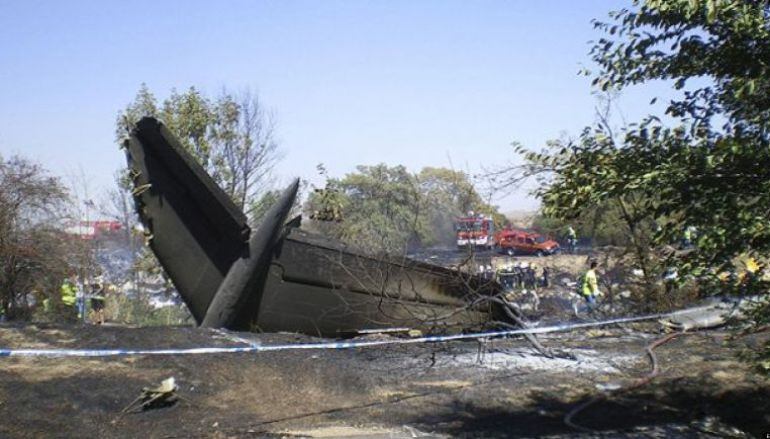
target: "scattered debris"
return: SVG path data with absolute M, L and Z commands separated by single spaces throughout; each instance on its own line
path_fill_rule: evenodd
M 613 391 L 618 390 L 622 387 L 620 384 L 616 383 L 608 383 L 606 384 L 598 383 L 594 386 L 599 390 L 604 391 Z
M 405 333 L 407 333 L 412 329 L 405 327 L 401 327 L 399 328 L 385 328 L 363 329 L 357 330 L 356 333 L 360 335 L 377 334 Z
M 584 330 L 539 336 L 544 345 L 569 349 L 578 360 L 550 359 L 532 351 L 524 337 L 491 339 L 479 365 L 477 339 L 433 344 L 408 344 L 341 351 L 287 351 L 257 354 L 145 357 L 115 359 L 71 358 L 40 359 L 19 357 L 3 357 L 0 373 L 0 414 L 6 422 L 0 423 L 0 437 L 140 437 L 149 431 L 153 437 L 280 437 L 288 432 L 307 432 L 320 437 L 319 428 L 348 426 L 358 428 L 361 436 L 409 437 L 406 424 L 428 434 L 450 437 L 573 437 L 577 432 L 562 422 L 565 412 L 598 392 L 596 385 L 628 384 L 650 372 L 644 348 L 659 336 L 657 324 L 642 324 L 629 336 L 617 327 L 609 328 L 617 337 L 589 337 Z M 769 338 L 770 333 L 751 334 L 726 342 L 705 330 L 702 336 L 683 337 L 654 350 L 663 372 L 645 387 L 603 401 L 574 416 L 573 422 L 602 431 L 593 437 L 699 437 L 708 426 L 690 423 L 710 416 L 759 438 L 770 424 L 770 384 L 737 358 L 736 354 Z M 227 346 L 233 343 L 213 331 L 182 327 L 2 327 L 0 346 L 78 349 L 93 346 L 134 349 L 145 345 L 170 346 Z M 121 410 L 146 387 L 154 387 L 174 375 L 179 401 L 169 410 L 152 410 L 120 415 Z M 329 342 L 298 334 L 234 334 L 265 345 Z M 91 422 L 72 423 L 73 410 Z
M 133 401 L 120 412 L 123 413 L 128 413 L 136 409 L 143 410 L 161 407 L 174 404 L 178 398 L 176 392 L 178 388 L 173 376 L 162 381 L 158 387 L 150 388 L 146 387 L 142 389 L 142 394 Z
M 421 330 L 405 327 L 401 328 L 364 329 L 353 331 L 352 330 L 351 335 L 369 335 L 390 334 L 405 335 L 411 338 L 421 337 L 424 335 Z
M 749 438 L 751 436 L 737 428 L 726 424 L 718 418 L 714 416 L 706 416 L 708 417 L 691 422 L 691 426 L 695 429 L 702 432 L 719 437 L 732 438 Z
M 288 186 L 266 214 L 261 224 L 252 230 L 246 216 L 193 158 L 167 128 L 157 119 L 146 117 L 138 122 L 125 143 L 128 164 L 133 178 L 135 204 L 147 234 L 152 237 L 148 244 L 169 276 L 198 324 L 204 327 L 246 330 L 303 332 L 312 335 L 330 336 L 364 327 L 407 326 L 429 332 L 451 332 L 484 327 L 496 313 L 495 305 L 477 299 L 498 293 L 499 285 L 480 275 L 401 257 L 374 256 L 327 238 L 299 229 L 299 218 L 288 220 L 297 195 L 299 180 Z M 180 255 L 179 248 L 187 249 Z
M 716 299 L 705 305 L 686 309 L 675 312 L 660 321 L 665 326 L 676 331 L 687 331 L 695 329 L 713 328 L 724 325 L 731 319 L 739 319 L 745 317 L 745 312 L 759 299 L 753 298 L 744 298 L 740 299 L 724 298 Z

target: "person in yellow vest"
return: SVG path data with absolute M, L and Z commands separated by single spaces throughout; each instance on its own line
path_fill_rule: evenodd
M 698 230 L 693 226 L 686 226 L 683 232 L 681 246 L 682 249 L 688 249 L 693 247 L 693 243 L 694 235 Z
M 741 293 L 746 294 L 752 294 L 755 289 L 758 285 L 760 274 L 760 265 L 753 257 L 749 257 L 743 260 L 744 270 L 738 275 L 738 280 Z
M 596 303 L 596 298 L 602 294 L 598 288 L 598 281 L 596 271 L 598 263 L 595 259 L 590 261 L 590 267 L 583 276 L 582 287 L 582 294 L 588 304 L 589 309 L 593 308 Z
M 68 311 L 67 310 L 68 315 L 71 311 L 73 314 L 76 310 L 75 309 L 77 289 L 74 280 L 70 278 L 66 278 L 61 287 L 61 299 L 62 303 Z

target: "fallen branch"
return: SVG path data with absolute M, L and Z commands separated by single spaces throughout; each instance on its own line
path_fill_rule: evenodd
M 517 306 L 513 303 L 498 297 L 491 297 L 490 299 L 494 302 L 499 304 L 507 315 L 517 326 L 510 325 L 503 322 L 498 322 L 508 327 L 517 327 L 523 329 L 529 328 L 530 326 L 522 316 L 521 312 Z M 536 335 L 527 333 L 524 334 L 524 336 L 540 354 L 550 359 L 557 357 L 575 359 L 572 355 L 562 352 L 555 351 L 542 345 Z
M 622 387 L 616 390 L 600 394 L 577 406 L 565 415 L 564 422 L 568 426 L 580 431 L 589 432 L 595 431 L 589 428 L 581 426 L 573 422 L 573 418 L 579 413 L 596 403 L 607 399 L 611 396 L 636 389 L 647 384 L 660 373 L 658 361 L 654 351 L 658 347 L 670 341 L 679 336 L 691 333 L 679 332 L 669 334 L 655 341 L 647 346 L 645 350 L 650 360 L 652 368 L 650 373 L 627 386 Z

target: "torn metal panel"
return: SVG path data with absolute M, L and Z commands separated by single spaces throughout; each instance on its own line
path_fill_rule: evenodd
M 136 208 L 150 236 L 150 245 L 198 323 L 205 326 L 270 331 L 296 331 L 324 335 L 364 328 L 406 326 L 432 331 L 480 327 L 493 317 L 492 305 L 478 297 L 498 292 L 497 284 L 447 268 L 402 258 L 374 257 L 325 238 L 286 225 L 287 216 L 296 196 L 297 181 L 290 186 L 254 231 L 249 228 L 245 216 L 185 150 L 162 123 L 152 118 L 144 118 L 137 125 L 126 144 L 128 165 L 134 178 Z
M 494 284 L 443 267 L 417 262 L 407 258 L 384 259 L 358 253 L 342 245 L 298 229 L 292 229 L 283 241 L 275 256 L 264 294 L 263 302 L 258 321 L 268 327 L 284 326 L 286 319 L 293 319 L 293 324 L 306 333 L 327 334 L 364 328 L 404 326 L 423 329 L 428 332 L 443 332 L 482 327 L 491 318 L 491 302 L 482 299 L 484 294 L 491 294 Z
M 718 327 L 726 324 L 732 320 L 740 320 L 746 318 L 746 314 L 762 300 L 757 297 L 744 297 L 740 298 L 730 297 L 719 297 L 709 300 L 706 304 L 681 310 L 671 313 L 666 318 L 659 320 L 663 325 L 679 331 L 685 331 Z
M 404 257 L 400 258 L 368 255 L 327 238 L 293 228 L 284 241 L 277 257 L 278 261 L 290 260 L 294 263 L 284 266 L 283 279 L 292 282 L 309 284 L 316 283 L 327 288 L 344 289 L 354 292 L 367 293 L 377 291 L 389 297 L 419 302 L 454 306 L 465 303 L 475 297 L 482 288 L 483 280 L 474 276 L 467 276 L 449 268 L 417 261 Z

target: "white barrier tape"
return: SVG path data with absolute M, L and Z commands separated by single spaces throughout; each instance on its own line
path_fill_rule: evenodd
M 400 344 L 407 344 L 430 343 L 483 338 L 491 338 L 514 335 L 533 334 L 538 334 L 567 331 L 577 329 L 657 319 L 672 315 L 672 313 L 620 318 L 596 322 L 575 323 L 533 328 L 438 336 L 428 336 L 406 339 L 319 343 L 288 344 L 282 345 L 260 345 L 255 342 L 238 337 L 238 340 L 250 345 L 243 347 L 219 347 L 176 349 L 142 349 L 138 350 L 114 349 L 0 349 L 0 357 L 16 356 L 31 357 L 100 357 L 146 355 L 181 355 L 204 354 L 217 354 L 309 349 L 345 349 Z
M 270 351 L 304 349 L 343 349 L 398 344 L 407 344 L 430 343 L 483 338 L 492 338 L 512 335 L 537 334 L 566 331 L 574 329 L 602 326 L 613 324 L 659 319 L 669 314 L 656 314 L 646 316 L 619 318 L 596 322 L 566 324 L 544 327 L 462 334 L 442 336 L 428 336 L 409 339 L 382 340 L 366 341 L 300 344 L 286 345 L 262 345 L 257 351 Z
M 178 349 L 133 350 L 117 349 L 98 349 L 94 350 L 84 349 L 0 349 L 0 357 L 8 356 L 63 357 L 98 357 L 121 356 L 144 355 L 176 355 L 199 354 L 233 353 L 242 352 L 250 352 L 260 349 L 256 346 L 250 346 L 246 347 L 221 347 Z

